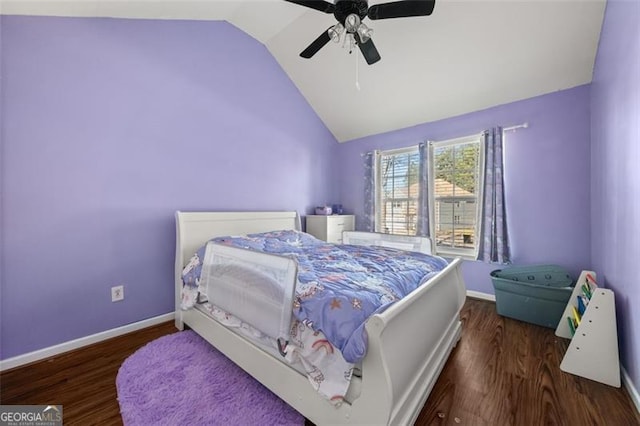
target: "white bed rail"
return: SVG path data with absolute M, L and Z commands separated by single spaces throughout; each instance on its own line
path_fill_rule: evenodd
M 233 312 L 236 317 L 274 339 L 288 340 L 291 329 L 292 313 L 296 287 L 297 273 L 297 262 L 291 258 L 208 242 L 206 246 L 200 281 L 201 286 L 206 287 L 206 297 L 210 303 L 227 312 Z
M 300 230 L 300 218 L 296 211 L 272 212 L 188 212 L 176 211 L 175 215 L 176 223 L 176 252 L 174 273 L 175 277 L 175 325 L 179 330 L 183 330 L 183 312 L 181 308 L 182 270 L 194 253 L 211 239 L 219 236 L 240 235 L 284 229 L 291 229 Z
M 426 254 L 432 254 L 431 239 L 427 237 L 411 236 L 407 236 L 379 233 L 356 231 L 343 231 L 343 244 L 363 245 L 387 247 L 410 251 L 420 252 Z

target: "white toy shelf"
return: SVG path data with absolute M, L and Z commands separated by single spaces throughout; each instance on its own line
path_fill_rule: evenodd
M 613 291 L 599 287 L 595 285 L 596 275 L 593 271 L 582 271 L 554 334 L 560 337 L 572 339 L 560 366 L 563 371 L 616 387 L 621 386 L 615 304 L 615 297 Z M 581 316 L 579 313 L 579 296 L 584 302 L 585 308 Z M 571 328 L 570 321 L 579 322 L 575 329 L 575 333 Z M 592 281 L 588 280 L 588 275 L 592 277 Z

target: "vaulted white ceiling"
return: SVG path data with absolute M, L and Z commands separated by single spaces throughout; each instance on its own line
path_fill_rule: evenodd
M 373 38 L 383 60 L 368 66 L 357 49 L 351 54 L 340 44 L 330 43 L 311 59 L 299 58 L 299 53 L 323 31 L 335 23 L 333 16 L 280 0 L 137 0 L 1 0 L 0 7 L 1 14 L 170 19 L 226 20 L 249 34 L 266 46 L 338 141 L 342 142 L 470 112 L 588 83 L 591 80 L 606 0 L 437 0 L 432 16 L 370 21 L 365 21 L 374 31 Z M 369 5 L 384 3 L 388 0 L 370 0 Z

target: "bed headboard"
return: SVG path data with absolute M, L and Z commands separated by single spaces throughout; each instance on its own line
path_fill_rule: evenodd
M 300 219 L 296 211 L 272 212 L 185 212 L 177 211 L 175 215 L 176 219 L 176 247 L 175 270 L 176 325 L 180 316 L 181 291 L 182 285 L 181 273 L 183 268 L 195 252 L 208 241 L 215 237 L 231 235 L 239 235 L 289 229 L 301 230 Z
M 185 265 L 193 254 L 209 240 L 215 237 L 231 235 L 240 235 L 286 229 L 300 230 L 300 219 L 296 211 L 276 212 L 186 212 L 176 211 L 176 260 L 181 262 L 180 269 Z

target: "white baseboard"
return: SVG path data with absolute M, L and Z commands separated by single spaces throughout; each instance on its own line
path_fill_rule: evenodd
M 0 361 L 0 371 L 8 370 L 16 367 L 47 358 L 82 347 L 86 346 L 135 331 L 165 322 L 170 321 L 174 319 L 174 312 L 170 312 L 165 314 L 98 333 L 66 342 L 46 348 Z
M 638 391 L 635 387 L 631 379 L 631 378 L 623 367 L 621 367 L 622 377 L 622 381 L 628 392 L 635 406 L 639 414 L 640 412 L 640 395 Z
M 471 290 L 467 290 L 466 295 L 467 293 L 467 296 L 472 298 L 484 300 L 491 301 L 495 302 L 496 300 L 495 295 Z

